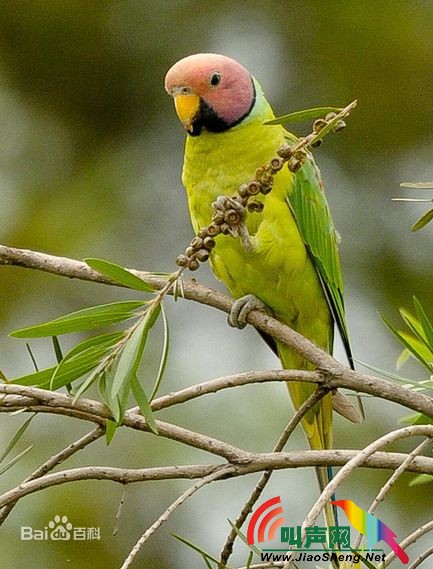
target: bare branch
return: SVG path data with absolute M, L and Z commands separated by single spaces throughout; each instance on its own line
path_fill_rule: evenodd
M 299 408 L 290 420 L 273 449 L 273 453 L 281 452 L 292 434 L 304 416 L 327 392 L 325 389 L 318 387 L 306 400 Z M 234 524 L 236 528 L 240 529 L 251 512 L 254 505 L 260 497 L 268 482 L 272 474 L 273 470 L 266 470 L 260 478 L 257 484 L 253 490 Z M 220 558 L 220 562 L 225 566 L 233 551 L 233 545 L 237 535 L 236 531 L 232 529 L 223 548 Z
M 207 464 L 206 465 L 165 466 L 139 469 L 118 468 L 105 466 L 92 466 L 75 468 L 47 474 L 38 478 L 24 482 L 0 496 L 0 508 L 28 495 L 50 487 L 83 480 L 106 480 L 122 484 L 128 484 L 158 480 L 185 479 L 201 478 L 209 475 L 224 465 Z M 249 460 L 244 463 L 230 464 L 233 468 L 229 477 L 237 477 L 268 470 L 302 468 L 320 466 L 344 466 L 357 457 L 360 452 L 355 450 L 339 450 L 312 451 L 308 450 L 274 453 L 248 453 Z M 371 456 L 360 466 L 377 469 L 388 469 L 395 470 L 407 459 L 407 455 L 403 453 L 377 452 Z M 433 474 L 433 458 L 427 457 L 417 457 L 406 470 L 413 472 Z
M 431 546 L 423 553 L 419 555 L 416 559 L 408 568 L 409 569 L 415 569 L 425 560 L 429 557 L 433 555 L 433 546 Z
M 422 436 L 433 437 L 433 425 L 416 425 L 402 428 L 391 432 L 376 440 L 362 450 L 339 471 L 327 485 L 309 512 L 302 525 L 302 539 L 305 540 L 305 527 L 313 526 L 318 517 L 325 506 L 330 500 L 338 487 L 346 480 L 355 469 L 365 463 L 366 458 L 367 459 L 384 446 L 393 442 L 399 440 L 414 436 Z M 292 564 L 291 560 L 284 565 L 284 569 L 289 569 Z
M 324 380 L 320 374 L 313 371 L 297 370 L 271 370 L 269 371 L 251 371 L 215 379 L 191 386 L 178 391 L 158 398 L 152 401 L 151 406 L 153 411 L 157 411 L 175 405 L 180 404 L 211 393 L 215 393 L 221 390 L 255 383 L 259 383 L 281 381 L 287 382 L 292 381 L 323 384 Z M 138 412 L 138 407 L 134 407 L 131 411 Z
M 419 539 L 425 535 L 433 530 L 433 520 L 425 524 L 424 524 L 400 542 L 400 548 L 405 549 L 416 542 Z M 387 567 L 395 560 L 396 556 L 394 552 L 390 552 L 386 557 L 384 563 L 385 567 Z
M 127 569 L 131 564 L 145 542 L 154 534 L 176 509 L 180 506 L 190 497 L 203 487 L 208 484 L 217 480 L 225 477 L 233 471 L 234 467 L 231 465 L 225 465 L 227 466 L 220 467 L 214 472 L 204 477 L 186 491 L 174 501 L 156 521 L 151 527 L 146 530 L 137 542 L 122 565 L 120 569 Z
M 331 388 L 342 387 L 387 399 L 424 414 L 433 417 L 433 398 L 408 390 L 388 380 L 363 374 L 350 370 L 335 360 L 328 354 L 295 331 L 279 322 L 270 316 L 259 311 L 252 311 L 246 320 L 252 325 L 283 343 L 317 366 L 317 370 L 323 377 L 327 386 Z M 25 267 L 67 277 L 113 285 L 114 283 L 88 267 L 85 263 L 64 257 L 58 257 L 28 250 L 12 248 L 0 245 L 0 265 Z M 230 297 L 200 284 L 193 280 L 183 281 L 184 298 L 210 306 L 228 313 L 234 303 Z M 157 289 L 163 289 L 167 284 L 167 279 L 161 278 L 146 272 L 132 271 Z

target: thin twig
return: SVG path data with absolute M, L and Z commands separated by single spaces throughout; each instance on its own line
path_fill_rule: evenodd
M 281 452 L 286 444 L 291 435 L 299 424 L 306 413 L 327 393 L 326 389 L 318 387 L 303 403 L 292 417 L 283 431 L 274 447 L 272 453 Z M 240 529 L 251 512 L 255 504 L 260 497 L 268 482 L 272 474 L 273 470 L 267 470 L 261 476 L 257 484 L 253 490 L 234 524 L 236 528 Z M 220 558 L 220 563 L 225 566 L 232 553 L 234 542 L 238 534 L 234 529 L 232 529 L 224 545 Z
M 406 549 L 413 544 L 419 539 L 425 535 L 433 530 L 433 520 L 429 521 L 418 528 L 414 532 L 410 534 L 404 539 L 399 544 L 402 549 Z M 390 552 L 386 557 L 384 563 L 385 567 L 387 567 L 395 560 L 396 556 L 395 552 Z
M 122 565 L 120 569 L 126 569 L 130 566 L 143 545 L 161 526 L 169 518 L 171 514 L 189 498 L 204 486 L 212 482 L 229 475 L 234 468 L 232 465 L 227 465 L 204 477 L 186 491 L 174 501 L 154 523 L 151 527 L 146 530 L 132 549 Z
M 190 401 L 202 396 L 220 391 L 226 389 L 257 383 L 279 381 L 292 381 L 323 384 L 324 380 L 320 374 L 314 371 L 296 370 L 269 370 L 264 371 L 251 371 L 218 378 L 194 385 L 158 398 L 152 401 L 151 406 L 153 411 L 158 411 L 165 408 Z M 135 407 L 130 411 L 139 412 L 139 407 Z
M 306 517 L 302 525 L 302 540 L 305 540 L 305 528 L 313 526 L 324 507 L 329 501 L 337 489 L 351 474 L 355 469 L 363 464 L 367 458 L 383 447 L 397 440 L 403 439 L 414 436 L 422 436 L 433 437 L 433 425 L 414 425 L 393 431 L 378 439 L 357 453 L 358 454 L 342 468 L 326 486 Z M 291 560 L 284 565 L 284 569 L 289 569 L 292 564 Z
M 429 557 L 433 555 L 433 546 L 429 547 L 424 553 L 420 554 L 416 559 L 408 568 L 409 569 L 415 569 L 425 560 Z
M 112 532 L 112 536 L 114 537 L 118 532 L 120 519 L 122 514 L 124 504 L 128 487 L 127 485 L 124 485 L 120 501 L 115 516 L 115 525 Z
M 50 473 L 36 479 L 22 483 L 18 486 L 0 495 L 0 508 L 30 494 L 51 487 L 84 480 L 105 480 L 115 482 L 123 485 L 157 480 L 190 479 L 201 478 L 209 475 L 225 464 L 201 464 L 199 465 L 166 466 L 138 469 L 133 469 L 104 466 L 91 466 L 81 467 Z M 236 464 L 231 464 L 233 470 L 229 477 L 237 477 L 269 470 L 306 468 L 320 466 L 343 466 L 358 456 L 358 451 L 354 450 L 339 449 L 333 450 L 313 451 L 309 450 L 274 453 L 250 453 L 248 462 Z M 396 470 L 407 458 L 405 453 L 376 452 L 365 461 L 361 466 L 367 468 Z M 433 474 L 433 458 L 419 457 L 406 469 L 411 472 Z
M 407 457 L 407 458 L 393 473 L 386 483 L 380 490 L 368 510 L 369 513 L 374 514 L 378 506 L 385 498 L 392 487 L 407 469 L 412 462 L 425 448 L 431 444 L 431 439 L 427 438 L 420 443 Z M 359 549 L 362 541 L 362 535 L 360 534 L 355 542 L 354 549 Z

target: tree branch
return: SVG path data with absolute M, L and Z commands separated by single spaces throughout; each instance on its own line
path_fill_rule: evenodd
M 404 388 L 388 380 L 360 373 L 347 368 L 295 331 L 268 315 L 256 310 L 249 313 L 247 320 L 253 326 L 283 343 L 317 366 L 317 372 L 321 375 L 326 386 L 330 388 L 344 387 L 353 390 L 384 398 L 429 416 L 433 418 L 433 398 Z M 0 265 L 22 267 L 39 270 L 66 277 L 112 285 L 117 284 L 89 268 L 85 263 L 64 257 L 59 257 L 29 250 L 12 248 L 0 244 Z M 228 313 L 234 303 L 230 297 L 198 283 L 194 280 L 185 280 L 182 285 L 185 299 L 192 300 Z M 167 286 L 167 280 L 147 272 L 132 270 L 132 272 L 159 290 Z
M 47 474 L 38 478 L 24 482 L 0 496 L 0 508 L 28 495 L 50 487 L 83 480 L 106 480 L 122 484 L 128 484 L 158 480 L 189 479 L 201 478 L 212 474 L 215 470 L 225 465 L 206 464 L 202 465 L 166 466 L 138 469 L 133 469 L 102 466 L 80 467 Z M 238 477 L 268 470 L 294 469 L 318 466 L 344 466 L 359 455 L 359 450 L 333 450 L 314 451 L 308 450 L 273 453 L 248 453 L 249 460 L 246 464 L 230 463 L 232 468 L 229 477 Z M 407 458 L 407 454 L 388 452 L 376 452 L 363 462 L 360 466 L 368 468 L 396 470 Z M 411 472 L 433 474 L 433 458 L 427 457 L 418 457 L 406 469 Z

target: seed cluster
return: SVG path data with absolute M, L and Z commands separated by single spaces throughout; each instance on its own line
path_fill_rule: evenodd
M 288 169 L 295 174 L 300 169 L 307 159 L 308 155 L 307 146 L 318 146 L 322 143 L 322 139 L 317 139 L 317 135 L 333 121 L 332 130 L 337 133 L 344 129 L 346 124 L 342 118 L 335 120 L 338 116 L 344 116 L 355 106 L 356 102 L 348 106 L 346 114 L 332 112 L 327 114 L 325 118 L 315 120 L 312 133 L 294 145 L 284 144 L 277 150 L 277 156 L 273 157 L 268 163 L 259 167 L 256 171 L 253 179 L 239 187 L 234 197 L 220 196 L 212 205 L 212 220 L 211 224 L 200 229 L 197 236 L 193 238 L 183 254 L 179 255 L 175 261 L 178 266 L 193 271 L 198 269 L 201 262 L 206 262 L 216 244 L 215 237 L 220 234 L 229 235 L 236 237 L 241 236 L 243 244 L 248 245 L 248 234 L 245 224 L 247 210 L 252 213 L 259 213 L 263 211 L 264 205 L 262 196 L 266 196 L 272 189 L 275 175 L 287 164 Z

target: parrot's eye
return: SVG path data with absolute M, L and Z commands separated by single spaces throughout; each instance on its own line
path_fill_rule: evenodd
M 216 86 L 220 84 L 221 80 L 221 76 L 219 73 L 215 73 L 211 76 L 210 83 L 212 86 Z

